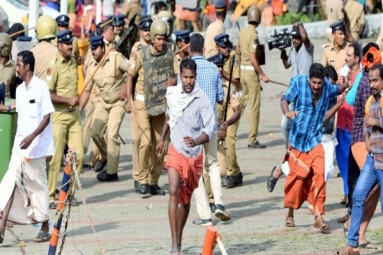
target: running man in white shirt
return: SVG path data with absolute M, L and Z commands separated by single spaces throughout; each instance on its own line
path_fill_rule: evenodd
M 55 111 L 51 101 L 47 83 L 34 75 L 35 59 L 32 52 L 28 51 L 22 51 L 17 56 L 17 75 L 25 81 L 16 89 L 16 110 L 18 114 L 17 132 L 15 136 L 11 159 L 9 163 L 9 168 L 0 185 L 0 215 L 1 219 L 0 228 L 0 243 L 3 242 L 6 224 L 7 220 L 19 224 L 29 224 L 42 223 L 41 229 L 34 241 L 39 242 L 50 241 L 49 227 L 48 223 L 49 217 L 49 204 L 45 157 L 53 155 L 53 140 L 52 127 L 50 121 L 50 115 Z

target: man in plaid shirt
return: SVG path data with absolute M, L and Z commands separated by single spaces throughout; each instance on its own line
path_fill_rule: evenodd
M 376 184 L 383 185 L 383 118 L 381 100 L 383 89 L 383 64 L 376 64 L 369 70 L 369 79 L 372 98 L 368 100 L 369 107 L 366 107 L 366 114 L 364 132 L 366 148 L 368 152 L 367 158 L 361 172 L 353 194 L 352 218 L 348 235 L 348 244 L 342 254 L 359 254 L 359 231 L 362 219 L 366 199 L 369 194 Z M 380 189 L 381 205 L 381 209 L 383 212 L 383 189 Z
M 212 136 L 208 143 L 204 144 L 205 169 L 210 178 L 210 182 L 215 204 L 215 216 L 224 221 L 230 220 L 230 215 L 225 210 L 222 200 L 222 191 L 220 171 L 220 167 L 217 158 L 217 126 L 216 103 L 223 104 L 224 94 L 221 80 L 221 76 L 217 67 L 212 63 L 203 58 L 204 40 L 201 34 L 193 34 L 190 39 L 190 43 L 189 45 L 192 58 L 197 63 L 197 75 L 196 82 L 201 89 L 206 94 L 213 109 L 214 115 L 215 125 Z M 211 215 L 204 182 L 201 175 L 198 188 L 194 192 L 196 199 L 197 211 L 199 218 L 193 221 L 193 224 L 203 226 L 207 226 L 212 225 Z
M 301 75 L 294 77 L 291 81 L 290 86 L 281 101 L 281 108 L 283 113 L 287 118 L 292 120 L 289 140 L 290 144 L 288 160 L 290 171 L 286 179 L 285 186 L 285 192 L 284 207 L 290 209 L 286 219 L 286 226 L 289 222 L 293 222 L 293 209 L 299 209 L 306 199 L 314 207 L 315 221 L 314 226 L 322 230 L 328 229 L 329 227 L 323 218 L 326 194 L 324 174 L 324 150 L 321 144 L 322 130 L 322 124 L 327 110 L 332 98 L 339 94 L 348 87 L 347 82 L 341 85 L 332 85 L 326 77 L 325 79 L 324 67 L 320 64 L 316 63 L 310 66 L 309 75 Z M 294 103 L 294 111 L 290 111 L 288 107 L 289 103 Z M 310 191 L 314 186 L 314 192 Z

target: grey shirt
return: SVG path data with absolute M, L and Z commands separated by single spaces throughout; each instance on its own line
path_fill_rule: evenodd
M 188 157 L 196 157 L 201 153 L 203 149 L 203 145 L 198 145 L 192 148 L 187 147 L 183 140 L 184 136 L 189 136 L 195 139 L 203 133 L 207 134 L 210 140 L 213 134 L 215 126 L 215 116 L 212 108 L 206 95 L 197 85 L 194 89 L 198 89 L 195 94 L 193 99 L 182 112 L 181 116 L 177 118 L 174 128 L 170 129 L 170 136 L 171 142 L 176 150 L 180 153 Z M 169 103 L 167 107 L 171 107 Z M 167 113 L 170 109 L 168 108 Z
M 298 75 L 309 75 L 309 71 L 310 67 L 313 63 L 314 46 L 310 41 L 310 45 L 308 49 L 305 46 L 303 42 L 302 45 L 298 52 L 296 51 L 295 47 L 292 47 L 292 49 L 289 55 L 288 61 L 291 65 L 291 78 L 292 78 Z

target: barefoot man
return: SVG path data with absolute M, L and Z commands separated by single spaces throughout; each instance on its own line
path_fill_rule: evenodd
M 203 169 L 203 144 L 208 142 L 213 134 L 215 122 L 214 117 L 213 110 L 206 95 L 195 83 L 197 66 L 194 60 L 187 58 L 180 63 L 180 76 L 182 84 L 168 88 L 166 96 L 168 106 L 166 120 L 161 137 L 158 143 L 156 150 L 157 156 L 163 154 L 164 140 L 169 130 L 171 141 L 168 151 L 166 164 L 168 168 L 169 188 L 169 199 L 168 212 L 170 224 L 172 240 L 172 246 L 171 255 L 176 255 L 180 254 L 183 229 L 187 220 L 190 208 L 190 201 L 194 189 L 198 187 L 198 183 Z

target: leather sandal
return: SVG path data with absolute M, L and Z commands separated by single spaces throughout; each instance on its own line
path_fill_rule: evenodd
M 45 232 L 41 230 L 40 231 L 36 237 L 35 237 L 33 241 L 36 242 L 46 242 L 50 240 L 51 236 L 49 233 L 50 232 Z
M 342 255 L 360 255 L 360 253 L 358 249 L 359 248 L 349 247 L 351 246 L 346 246 L 346 248 L 340 252 L 337 252 L 337 254 Z
M 286 216 L 285 225 L 287 227 L 295 227 L 295 225 L 294 218 L 290 216 Z
M 338 218 L 337 221 L 339 223 L 344 223 L 348 220 L 350 216 L 347 214 L 346 215 Z
M 316 228 L 317 228 L 321 230 L 328 230 L 330 227 L 329 226 L 326 222 L 322 217 L 316 217 L 315 220 L 315 222 L 313 226 Z

